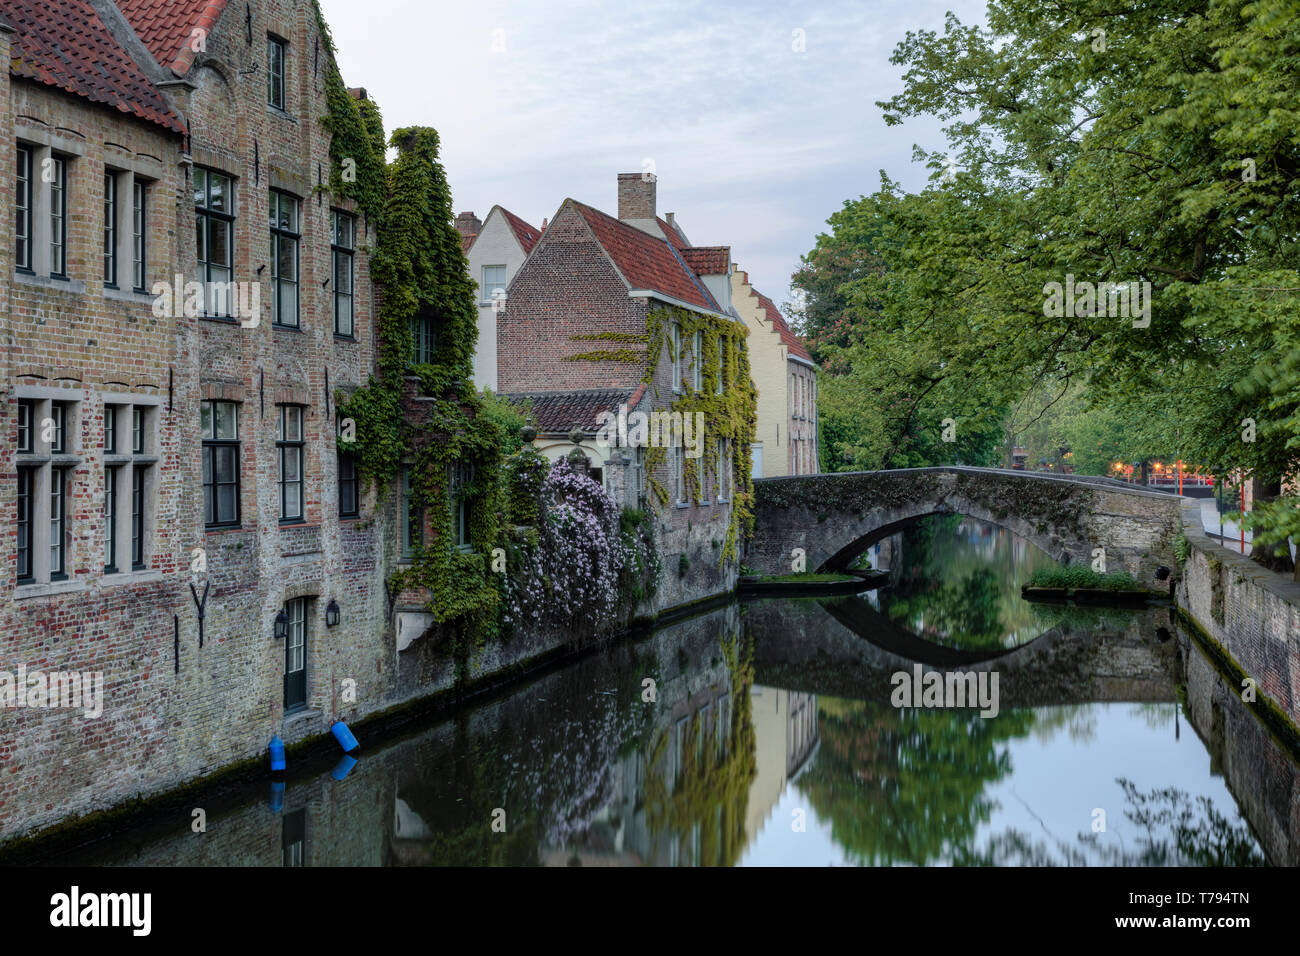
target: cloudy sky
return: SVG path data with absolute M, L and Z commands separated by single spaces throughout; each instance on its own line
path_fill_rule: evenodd
M 321 0 L 337 44 L 345 82 L 366 87 L 383 109 L 386 130 L 412 124 L 437 128 L 457 211 L 473 210 L 481 217 L 497 202 L 539 226 L 569 196 L 616 215 L 616 173 L 641 171 L 649 161 L 658 175 L 658 212 L 674 212 L 693 245 L 726 245 L 757 287 L 782 305 L 789 299 L 789 277 L 843 200 L 876 190 L 882 168 L 909 189 L 921 188 L 927 172 L 912 160 L 912 147 L 943 148 L 939 125 L 928 121 L 887 129 L 875 104 L 901 89 L 901 70 L 888 57 L 908 30 L 941 30 L 949 8 L 965 23 L 983 22 L 983 0 L 825 0 L 803 3 L 674 0 L 644 3 L 609 0 L 552 0 L 525 2 L 421 0 Z

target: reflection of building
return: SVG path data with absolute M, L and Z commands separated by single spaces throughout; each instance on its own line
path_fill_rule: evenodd
M 751 703 L 756 739 L 756 775 L 750 787 L 745 829 L 746 845 L 751 844 L 763 827 L 784 792 L 787 781 L 797 775 L 812 753 L 818 740 L 816 695 L 765 687 L 754 687 L 751 692 Z

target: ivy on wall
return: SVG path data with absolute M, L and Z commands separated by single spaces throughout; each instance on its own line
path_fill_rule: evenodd
M 739 541 L 749 538 L 753 527 L 753 488 L 751 470 L 751 450 L 756 428 L 757 391 L 752 381 L 747 345 L 748 330 L 738 322 L 681 308 L 653 310 L 648 317 L 645 382 L 652 385 L 660 355 L 666 354 L 670 362 L 679 362 L 683 373 L 679 397 L 673 401 L 669 412 L 686 414 L 703 413 L 703 453 L 698 459 L 685 458 L 685 490 L 688 500 L 698 500 L 704 475 L 712 473 L 716 489 L 719 471 L 717 440 L 722 439 L 729 443 L 732 462 L 731 517 L 718 563 L 737 558 Z M 654 471 L 665 464 L 667 451 L 663 446 L 647 449 L 646 464 L 649 486 L 660 507 L 670 504 L 670 494 L 654 476 Z M 693 374 L 687 376 L 684 356 L 689 353 L 697 331 L 702 337 L 701 389 L 693 388 Z M 680 328 L 680 354 L 674 357 L 671 329 L 675 323 Z

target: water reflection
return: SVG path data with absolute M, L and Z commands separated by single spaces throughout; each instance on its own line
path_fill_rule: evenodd
M 874 606 L 862 598 L 736 604 L 670 626 L 636 642 L 624 641 L 398 739 L 363 739 L 359 759 L 296 768 L 286 787 L 261 785 L 208 804 L 208 833 L 194 839 L 188 810 L 169 815 L 53 862 L 173 865 L 703 865 L 1241 865 L 1300 862 L 1292 808 L 1300 793 L 1300 772 L 1164 609 L 1106 613 L 1055 607 L 1039 640 L 1008 645 L 1034 629 L 1019 607 L 1018 581 L 1035 565 L 1034 553 L 958 520 L 934 526 L 934 540 L 920 552 L 904 538 L 899 582 Z M 962 709 L 896 709 L 890 706 L 890 673 L 932 653 L 980 656 L 1001 675 L 1001 710 L 992 720 Z M 980 595 L 981 609 L 962 611 L 961 596 Z M 956 647 L 928 640 L 946 635 L 976 646 Z M 987 584 L 979 561 L 993 562 L 994 585 Z M 923 640 L 896 623 L 922 623 Z M 947 575 L 922 587 L 921 572 Z
M 989 523 L 961 515 L 929 516 L 873 547 L 873 565 L 891 571 L 889 584 L 863 598 L 895 625 L 943 646 L 979 652 L 1017 647 L 1036 638 L 1053 625 L 1051 615 L 1021 599 L 1020 588 L 1037 569 L 1056 565 L 1056 561 L 1021 537 Z

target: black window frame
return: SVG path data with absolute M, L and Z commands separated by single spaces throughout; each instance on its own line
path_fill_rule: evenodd
M 239 435 L 241 411 L 240 403 L 217 400 L 204 400 L 201 404 L 209 407 L 213 438 L 208 438 L 206 432 L 201 428 L 205 478 L 203 478 L 205 527 L 209 529 L 241 527 L 242 467 L 241 441 Z M 217 438 L 217 405 L 229 405 L 234 409 L 235 435 L 233 439 Z M 217 480 L 217 453 L 220 449 L 233 447 L 233 481 L 221 482 Z M 224 521 L 219 512 L 219 488 L 234 486 L 234 516 Z M 210 515 L 208 507 L 209 500 L 212 506 Z
M 339 517 L 345 519 L 358 517 L 360 513 L 360 485 L 355 454 L 339 449 L 337 457 L 338 478 L 337 476 Z M 350 493 L 351 509 L 349 510 L 347 502 Z
M 302 202 L 298 197 L 285 191 L 272 189 L 270 193 L 270 242 L 272 301 L 272 325 L 278 328 L 301 329 L 301 256 Z M 293 279 L 285 279 L 280 273 L 280 262 L 282 247 L 285 242 L 293 242 L 294 274 Z M 282 287 L 289 284 L 294 287 L 294 305 L 292 322 L 285 321 L 284 310 L 281 305 Z M 283 204 L 287 200 L 293 204 L 295 231 L 281 225 Z
M 411 365 L 428 364 L 433 364 L 436 358 L 438 343 L 437 324 L 435 318 L 429 315 L 417 314 L 409 319 L 413 340 L 413 349 L 411 359 Z
M 355 280 L 356 216 L 343 210 L 331 209 L 331 255 L 334 320 L 334 335 L 348 339 L 355 339 Z M 340 265 L 345 262 L 349 288 L 344 292 L 339 288 Z M 343 299 L 346 299 L 347 317 L 347 331 L 340 331 L 340 310 Z M 345 222 L 349 224 L 350 245 L 342 241 L 340 225 Z
M 131 505 L 131 567 L 133 571 L 146 569 L 145 552 L 146 545 L 145 526 L 145 509 L 146 467 L 133 467 L 132 472 Z
M 32 454 L 35 450 L 34 434 L 35 436 L 36 401 L 28 399 L 19 399 L 18 403 L 17 416 L 17 444 L 16 449 L 18 454 Z
M 234 295 L 226 295 L 226 311 L 221 314 L 213 311 L 214 299 L 209 290 L 214 281 L 223 281 L 229 289 L 234 280 L 235 240 L 235 178 L 219 170 L 195 165 L 193 192 L 197 192 L 199 177 L 203 180 L 203 202 L 195 201 L 196 237 L 196 257 L 204 290 L 203 301 L 203 317 L 221 320 L 234 320 Z M 211 250 L 212 222 L 225 223 L 227 265 L 214 265 Z M 226 184 L 223 208 L 212 208 L 212 176 L 220 177 Z M 213 280 L 213 268 L 223 271 L 227 274 L 225 280 Z
M 278 471 L 277 482 L 279 497 L 279 524 L 302 524 L 306 519 L 305 499 L 305 406 L 290 404 L 278 405 L 276 450 Z M 297 485 L 297 514 L 288 514 L 287 492 L 290 485 Z M 286 425 L 291 417 L 290 413 L 296 413 L 298 429 L 296 439 L 288 439 Z M 287 456 L 297 460 L 296 479 L 287 479 L 285 465 Z
M 20 142 L 17 147 L 17 160 L 15 198 L 15 267 L 17 271 L 30 274 L 33 270 L 32 170 L 33 148 Z
M 68 403 L 55 401 L 50 403 L 50 416 L 54 423 L 53 437 L 49 443 L 50 454 L 55 455 L 67 454 L 67 443 Z
M 34 496 L 38 467 L 18 465 L 17 470 L 17 519 L 16 538 L 17 552 L 16 559 L 17 585 L 34 583 L 35 579 L 34 570 Z
M 118 549 L 117 522 L 117 495 L 121 466 L 105 466 L 104 503 L 102 510 L 105 530 L 105 556 L 104 573 L 109 574 L 118 573 L 117 560 Z
M 49 581 L 54 582 L 67 580 L 67 552 L 68 548 L 67 531 L 68 469 L 61 467 L 51 467 L 49 471 L 50 481 L 49 489 L 50 501 L 49 521 L 50 525 L 50 574 Z M 56 503 L 58 515 L 55 517 Z M 56 553 L 58 557 L 57 563 L 55 559 Z
M 409 560 L 414 557 L 419 548 L 423 546 L 423 519 L 422 510 L 417 502 L 413 478 L 413 470 L 409 465 L 402 469 L 401 480 L 402 480 L 401 493 L 403 524 L 401 542 L 401 552 L 403 559 Z

